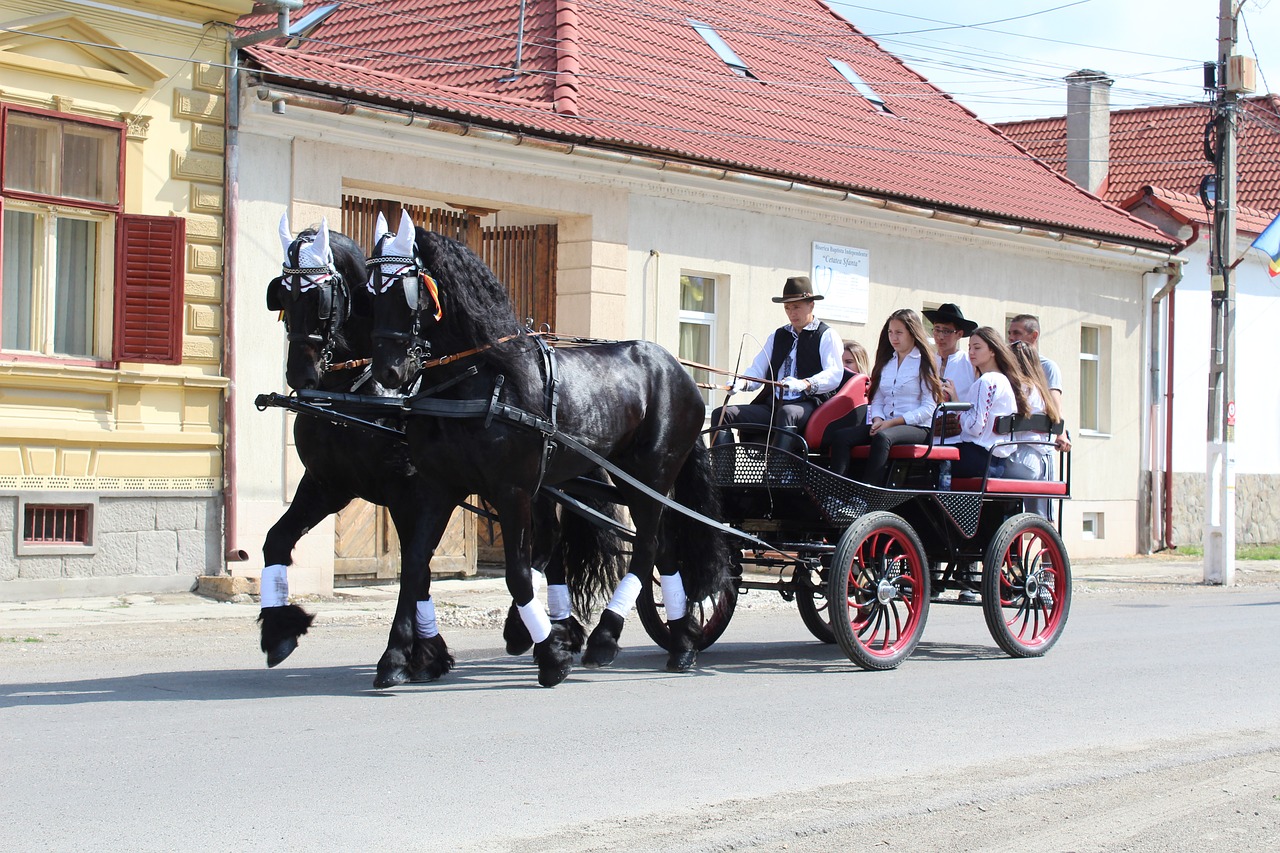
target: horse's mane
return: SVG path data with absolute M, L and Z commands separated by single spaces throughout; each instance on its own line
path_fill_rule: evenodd
M 522 328 L 514 313 L 507 289 L 475 253 L 457 240 L 417 227 L 416 240 L 421 259 L 438 282 L 443 312 L 442 325 L 465 346 L 483 346 L 519 332 Z

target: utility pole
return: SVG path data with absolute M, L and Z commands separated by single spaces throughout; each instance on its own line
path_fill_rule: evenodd
M 1204 582 L 1229 586 L 1235 579 L 1235 472 L 1234 468 L 1235 378 L 1234 349 L 1235 303 L 1234 265 L 1236 234 L 1236 135 L 1238 115 L 1237 94 L 1243 89 L 1239 65 L 1231 62 L 1235 53 L 1238 4 L 1235 0 L 1220 0 L 1217 66 L 1218 80 L 1214 102 L 1214 121 L 1216 126 L 1215 175 L 1216 182 L 1210 264 L 1212 309 L 1207 431 L 1207 492 L 1204 544 Z

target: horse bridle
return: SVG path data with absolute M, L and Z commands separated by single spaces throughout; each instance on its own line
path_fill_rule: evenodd
M 324 374 L 332 370 L 332 358 L 337 332 L 349 317 L 352 309 L 352 300 L 346 280 L 330 260 L 327 266 L 307 267 L 290 266 L 290 262 L 296 264 L 303 245 L 314 241 L 314 234 L 297 238 L 289 248 L 289 261 L 282 265 L 282 275 L 270 281 L 267 293 L 267 309 L 283 312 L 287 331 L 287 340 L 291 343 L 314 343 L 320 348 L 320 373 Z M 290 301 L 295 302 L 312 289 L 317 290 L 318 302 L 317 316 L 320 321 L 320 333 L 307 333 L 293 330 L 289 325 L 285 302 L 280 295 L 282 291 L 289 294 Z
M 433 318 L 438 322 L 444 317 L 437 283 L 415 250 L 413 256 L 399 256 L 387 255 L 370 258 L 366 261 L 366 267 L 372 271 L 367 280 L 370 292 L 376 297 L 388 290 L 396 281 L 400 281 L 404 295 L 412 317 L 411 329 L 407 332 L 392 331 L 379 328 L 372 332 L 372 337 L 401 342 L 406 346 L 406 354 L 413 366 L 414 373 L 419 373 L 431 355 L 431 343 L 421 336 L 421 315 L 424 291 L 429 295 L 434 306 Z M 395 273 L 384 273 L 383 264 L 398 267 Z

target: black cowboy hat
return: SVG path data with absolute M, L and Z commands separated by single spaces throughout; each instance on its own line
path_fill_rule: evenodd
M 821 300 L 825 298 L 822 294 L 813 294 L 810 279 L 806 276 L 789 277 L 784 286 L 782 297 L 773 297 L 772 301 L 776 303 L 787 303 L 808 300 Z
M 953 303 L 944 303 L 936 309 L 927 309 L 922 312 L 931 323 L 946 322 L 953 323 L 961 332 L 961 336 L 968 336 L 979 327 L 977 322 L 966 320 L 958 306 Z

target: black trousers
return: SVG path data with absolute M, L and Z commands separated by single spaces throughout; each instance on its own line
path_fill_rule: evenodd
M 864 481 L 873 485 L 883 485 L 887 476 L 890 447 L 900 444 L 926 444 L 930 442 L 931 433 L 929 428 L 910 425 L 901 425 L 881 429 L 873 437 L 868 424 L 861 424 L 837 430 L 831 436 L 831 470 L 844 476 L 850 466 L 850 454 L 853 447 L 865 444 L 870 444 L 870 452 L 864 471 Z
M 762 431 L 772 428 L 781 434 L 770 438 L 770 443 L 786 447 L 786 435 L 793 435 L 802 431 L 804 425 L 818 405 L 817 401 L 810 397 L 787 401 L 777 401 L 776 405 L 756 404 L 731 405 L 714 409 L 710 419 L 711 426 L 719 426 L 741 428 L 755 425 Z M 733 441 L 732 433 L 727 428 L 713 434 L 713 444 L 725 444 Z

